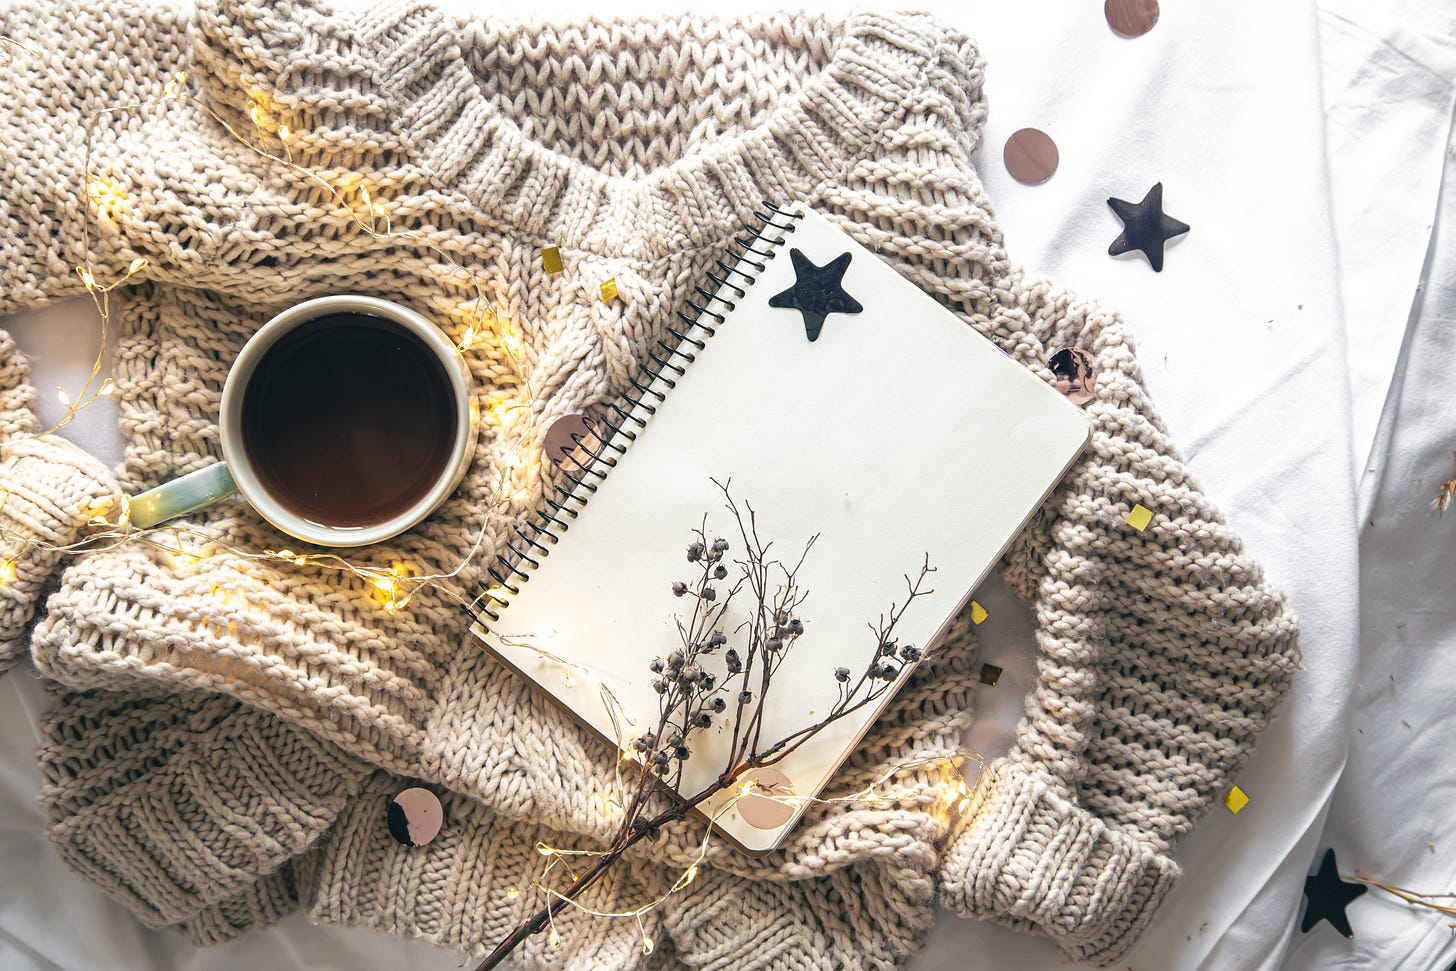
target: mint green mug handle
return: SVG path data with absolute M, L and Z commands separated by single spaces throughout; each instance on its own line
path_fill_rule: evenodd
M 239 491 L 225 461 L 214 464 L 181 476 L 130 498 L 130 523 L 139 528 L 148 528 L 170 519 L 201 509 Z

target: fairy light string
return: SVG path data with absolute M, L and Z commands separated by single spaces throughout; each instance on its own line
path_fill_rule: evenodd
M 22 43 L 4 35 L 0 35 L 0 68 L 11 66 L 14 60 L 14 52 L 21 52 L 36 56 L 43 54 L 41 50 L 30 45 Z
M 922 796 L 914 790 L 905 790 L 890 796 L 880 790 L 902 773 L 925 767 L 944 766 L 952 768 L 959 777 L 952 800 L 956 814 L 964 816 L 979 793 L 982 799 L 988 797 L 994 783 L 980 755 L 968 749 L 959 749 L 951 753 L 908 760 L 882 773 L 859 790 L 840 796 L 824 798 L 775 792 L 755 785 L 754 779 L 745 779 L 735 785 L 732 798 L 713 813 L 694 852 L 668 889 L 649 901 L 634 908 L 621 910 L 599 910 L 545 882 L 559 864 L 574 882 L 580 876 L 570 863 L 573 858 L 602 858 L 613 851 L 561 848 L 539 841 L 535 845 L 536 852 L 547 859 L 543 869 L 526 887 L 513 886 L 505 889 L 506 899 L 517 900 L 527 891 L 535 891 L 541 900 L 570 908 L 588 917 L 606 919 L 631 919 L 636 922 L 643 952 L 650 955 L 656 943 L 646 931 L 643 918 L 692 884 L 709 856 L 718 821 L 750 794 L 795 808 L 806 805 L 875 805 L 889 799 L 912 802 Z M 547 912 L 549 945 L 560 947 L 560 936 L 555 926 L 555 907 Z M 967 783 L 963 774 L 967 761 L 977 765 L 975 792 Z

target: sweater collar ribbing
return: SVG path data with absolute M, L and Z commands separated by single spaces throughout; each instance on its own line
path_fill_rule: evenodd
M 840 180 L 853 162 L 866 154 L 912 98 L 931 64 L 939 34 L 928 16 L 857 13 L 827 24 L 837 35 L 828 61 L 795 92 L 781 97 L 761 124 L 689 152 L 638 180 L 606 173 L 531 139 L 497 109 L 470 71 L 455 24 L 428 3 L 390 1 L 368 8 L 356 22 L 355 38 L 376 66 L 375 84 L 392 106 L 398 129 L 419 163 L 442 185 L 463 192 L 490 222 L 556 245 L 648 260 L 678 249 L 717 243 L 744 224 L 764 199 L 814 198 L 816 187 Z M 626 26 L 647 33 L 666 22 L 644 18 Z

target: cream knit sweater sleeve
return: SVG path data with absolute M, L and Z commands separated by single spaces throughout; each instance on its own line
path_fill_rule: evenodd
M 38 799 L 50 822 L 50 840 L 67 864 L 151 926 L 178 924 L 198 943 L 215 943 L 276 921 L 298 905 L 284 866 L 316 841 L 357 789 L 369 768 L 337 748 L 266 713 L 221 695 L 183 692 L 144 696 L 101 691 L 77 693 L 49 683 L 53 703 L 41 722 L 47 743 L 39 755 L 45 784 Z
M 183 61 L 185 21 L 177 11 L 160 7 L 104 17 L 106 31 L 93 5 L 73 2 L 0 3 L 0 37 L 6 38 L 0 68 L 0 213 L 0 317 L 85 291 L 75 267 L 90 261 L 100 277 L 126 266 L 135 255 L 100 224 L 93 226 L 91 254 L 82 252 L 83 222 L 91 214 L 73 199 L 84 194 L 85 127 L 90 114 L 139 96 Z M 41 591 L 63 559 L 57 548 L 76 542 L 87 517 L 114 512 L 120 495 L 113 474 L 100 462 L 55 436 L 34 437 L 39 430 L 26 366 L 10 337 L 0 330 L 0 673 L 9 668 L 25 651 L 26 633 Z M 90 332 L 75 339 L 94 340 Z
M 1118 315 L 1049 283 L 1014 271 L 1017 300 L 1003 311 L 1016 317 L 1017 351 L 1043 361 L 1058 347 L 1088 349 L 1096 363 L 1097 399 L 1086 408 L 1093 427 L 1089 448 L 1009 551 L 1002 565 L 1008 584 L 1034 608 L 1039 681 L 1029 696 L 1011 753 L 988 766 L 970 809 L 944 852 L 942 900 L 960 912 L 1051 937 L 1075 959 L 1106 966 L 1135 942 L 1180 873 L 1172 848 L 1225 793 L 1284 697 L 1299 663 L 1296 617 L 1184 466 L 1143 385 L 1130 330 Z M 1154 511 L 1145 532 L 1129 527 L 1125 517 L 1136 503 Z
M 60 548 L 79 539 L 84 521 L 91 515 L 112 514 L 119 497 L 114 478 L 104 464 L 56 436 L 35 437 L 34 389 L 28 384 L 26 365 L 8 334 L 0 330 L 0 674 L 6 671 L 25 655 L 29 627 L 41 592 L 62 559 Z

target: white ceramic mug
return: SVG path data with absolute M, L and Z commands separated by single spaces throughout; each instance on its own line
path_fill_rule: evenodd
M 131 523 L 143 529 L 201 508 L 239 492 L 264 519 L 295 538 L 323 546 L 354 547 L 380 542 L 408 529 L 432 513 L 459 484 L 473 456 L 479 417 L 471 376 L 455 345 L 432 323 L 415 311 L 382 299 L 359 295 L 340 295 L 313 299 L 289 308 L 271 319 L 248 340 L 229 370 L 221 401 L 220 424 L 224 461 L 179 477 L 130 499 Z M 454 397 L 454 433 L 449 458 L 426 493 L 406 509 L 381 521 L 343 527 L 321 524 L 289 510 L 263 483 L 244 443 L 242 414 L 245 394 L 260 362 L 282 337 L 319 319 L 340 314 L 360 314 L 380 319 L 413 333 L 442 364 Z

